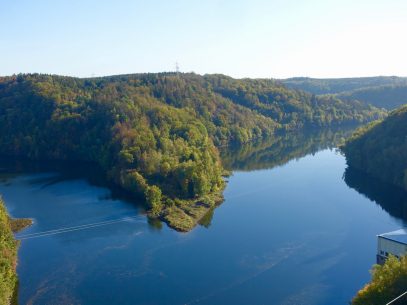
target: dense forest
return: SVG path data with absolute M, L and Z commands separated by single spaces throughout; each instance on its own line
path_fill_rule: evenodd
M 381 115 L 377 110 L 363 102 L 350 100 L 344 101 L 332 96 L 317 96 L 303 91 L 295 90 L 289 90 L 284 86 L 273 80 L 261 79 L 245 79 L 239 80 L 221 75 L 204 76 L 212 86 L 214 91 L 237 104 L 244 106 L 270 118 L 278 124 L 285 130 L 297 130 L 303 127 L 311 127 L 332 126 L 347 123 L 358 123 L 371 119 L 376 116 Z
M 367 103 L 379 108 L 384 108 L 388 110 L 393 110 L 407 103 L 407 78 L 403 77 L 364 77 L 360 78 L 348 78 L 326 79 L 304 78 L 292 78 L 279 81 L 290 88 L 294 89 L 303 90 L 318 95 L 345 100 L 353 101 L 355 100 Z
M 375 265 L 372 271 L 372 278 L 370 283 L 360 290 L 352 301 L 352 305 L 380 305 L 387 304 L 394 299 L 406 291 L 407 283 L 407 256 L 402 257 L 400 260 L 393 256 L 390 256 L 384 265 Z M 398 305 L 405 304 L 405 297 L 392 303 L 394 305 Z
M 272 80 L 237 80 L 221 75 L 200 76 L 195 74 L 162 73 L 158 74 L 138 74 L 86 79 L 38 74 L 13 76 L 0 78 L 0 153 L 4 155 L 26 157 L 33 159 L 79 160 L 95 162 L 104 169 L 111 180 L 145 200 L 150 210 L 150 215 L 164 220 L 171 226 L 184 231 L 191 229 L 214 205 L 222 200 L 221 193 L 224 186 L 223 169 L 217 147 L 230 144 L 241 144 L 256 139 L 268 137 L 277 131 L 352 123 L 360 123 L 383 117 L 384 112 L 362 102 L 341 100 L 334 97 L 320 97 L 307 93 L 288 89 Z
M 404 106 L 399 109 L 392 112 L 387 118 L 380 122 L 371 123 L 357 130 L 342 148 L 346 156 L 348 165 L 352 167 L 363 171 L 382 180 L 397 186 L 407 189 L 407 106 Z

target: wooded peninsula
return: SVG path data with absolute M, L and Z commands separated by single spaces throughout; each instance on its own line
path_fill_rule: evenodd
M 92 161 L 103 169 L 109 179 L 145 201 L 151 217 L 160 218 L 177 230 L 188 231 L 211 209 L 222 200 L 222 193 L 225 183 L 222 176 L 227 174 L 220 159 L 218 148 L 227 145 L 245 143 L 284 131 L 294 131 L 299 129 L 369 122 L 384 117 L 387 112 L 362 101 L 338 98 L 334 95 L 318 95 L 285 87 L 280 81 L 269 79 L 235 79 L 222 75 L 199 75 L 192 73 L 160 73 L 156 74 L 138 74 L 93 78 L 77 78 L 51 75 L 23 74 L 0 78 L 0 150 L 3 155 L 41 160 Z

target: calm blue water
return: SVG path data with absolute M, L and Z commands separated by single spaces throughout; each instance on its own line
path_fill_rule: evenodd
M 375 261 L 377 234 L 403 227 L 403 212 L 391 207 L 398 200 L 405 201 L 406 196 L 401 192 L 399 196 L 386 202 L 388 189 L 369 191 L 368 177 L 347 171 L 344 182 L 345 158 L 333 150 L 325 149 L 318 152 L 295 158 L 287 163 L 281 162 L 274 168 L 234 172 L 225 191 L 225 202 L 215 210 L 209 225 L 198 227 L 189 233 L 178 233 L 160 224 L 149 224 L 141 207 L 114 193 L 111 189 L 89 177 L 87 168 L 54 171 L 40 166 L 34 169 L 2 162 L 0 190 L 13 217 L 33 217 L 36 223 L 20 235 L 132 216 L 136 218 L 118 223 L 22 241 L 19 256 L 18 272 L 20 280 L 19 298 L 21 304 L 84 304 L 88 305 L 119 304 L 205 304 L 209 305 L 224 304 L 347 304 L 356 291 L 370 279 L 369 270 Z M 368 198 L 378 198 L 377 203 Z M 359 193 L 354 188 L 364 190 Z

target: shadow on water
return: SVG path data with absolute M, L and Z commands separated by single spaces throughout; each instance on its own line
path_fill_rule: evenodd
M 229 170 L 249 171 L 263 169 L 270 169 L 274 167 L 283 165 L 293 159 L 297 159 L 310 154 L 314 154 L 321 150 L 328 148 L 335 148 L 347 138 L 351 135 L 355 127 L 349 127 L 340 129 L 316 129 L 304 130 L 276 135 L 267 139 L 250 143 L 242 146 L 228 147 L 221 150 L 221 156 L 224 166 Z
M 23 190 L 33 190 L 34 193 L 17 192 L 14 198 L 20 202 L 11 211 L 13 216 L 17 218 L 34 218 L 34 225 L 16 236 L 18 238 L 28 233 L 39 232 L 71 227 L 96 224 L 93 230 L 73 230 L 76 234 L 58 234 L 54 236 L 61 241 L 79 242 L 100 237 L 114 236 L 120 232 L 127 231 L 131 232 L 141 225 L 146 222 L 144 205 L 142 201 L 107 180 L 103 170 L 91 163 L 52 161 L 34 161 L 1 157 L 0 162 L 0 181 L 4 186 L 11 185 L 26 185 Z M 100 222 L 109 222 L 113 220 L 114 225 L 100 225 Z M 152 229 L 160 228 L 157 224 L 151 225 Z M 114 222 L 123 218 L 122 222 Z M 131 222 L 132 226 L 125 225 Z M 31 197 L 35 193 L 35 198 Z
M 358 192 L 377 204 L 390 215 L 398 219 L 402 220 L 405 225 L 407 225 L 407 193 L 405 190 L 384 182 L 354 168 L 349 167 L 345 169 L 344 180 L 349 187 L 354 189 Z
M 35 179 L 31 179 L 30 183 L 44 187 L 51 186 L 63 182 L 77 180 L 85 180 L 89 185 L 97 187 L 107 187 L 110 191 L 109 197 L 104 199 L 131 201 L 141 201 L 133 195 L 108 180 L 105 173 L 97 164 L 88 162 L 66 161 L 54 161 L 56 160 L 44 161 L 32 160 L 0 156 L 0 181 L 5 184 L 11 179 L 15 178 L 21 175 L 38 175 L 46 173 L 47 175 L 43 176 L 39 176 Z

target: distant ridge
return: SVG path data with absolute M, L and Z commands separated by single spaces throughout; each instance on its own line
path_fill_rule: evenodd
M 391 110 L 407 103 L 407 77 L 387 76 L 378 76 L 375 77 L 341 78 L 332 78 L 322 79 L 316 78 L 298 77 L 278 80 L 283 84 L 289 88 L 299 90 L 303 90 L 317 95 L 332 94 L 338 98 L 348 100 L 357 100 L 368 103 L 380 108 L 384 108 Z

